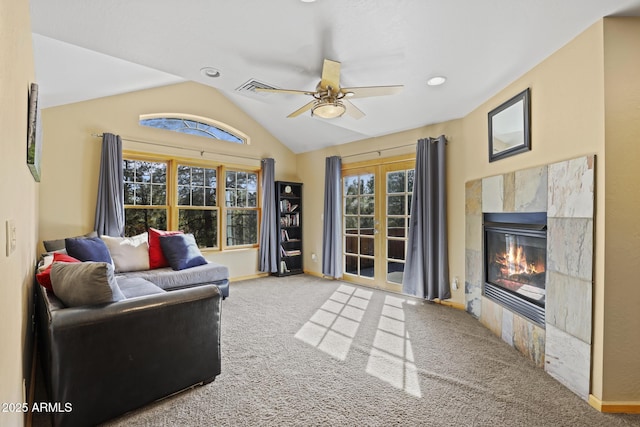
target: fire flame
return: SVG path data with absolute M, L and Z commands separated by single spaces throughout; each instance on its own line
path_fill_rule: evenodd
M 512 244 L 510 244 L 506 253 L 496 255 L 496 261 L 501 267 L 500 271 L 503 277 L 507 277 L 519 274 L 536 274 L 540 272 L 535 264 L 527 262 L 526 255 L 523 247 Z

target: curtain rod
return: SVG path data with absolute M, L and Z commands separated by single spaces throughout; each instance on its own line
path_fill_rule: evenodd
M 412 146 L 415 146 L 416 142 L 402 145 L 375 150 L 354 154 L 347 155 L 343 156 L 339 156 L 342 158 L 345 158 L 363 155 L 376 153 L 380 156 L 382 151 L 384 151 L 401 148 Z M 437 138 L 428 138 L 432 140 L 431 143 L 437 142 Z M 448 144 L 448 142 L 445 137 L 445 144 Z
M 168 148 L 172 148 L 184 150 L 191 151 L 199 152 L 202 157 L 204 153 L 218 155 L 255 160 L 261 161 L 262 158 L 250 156 L 246 156 L 233 154 L 229 154 L 205 150 L 201 150 L 194 148 L 176 146 L 148 141 L 130 138 L 124 137 L 121 136 L 121 139 L 126 141 L 139 143 L 146 144 Z M 96 137 L 102 138 L 104 134 L 98 134 L 92 133 L 91 136 Z

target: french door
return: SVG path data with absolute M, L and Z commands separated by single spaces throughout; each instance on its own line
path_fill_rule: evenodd
M 402 279 L 404 271 L 409 221 L 415 160 L 388 159 L 385 163 L 347 166 L 343 166 L 342 179 L 343 199 L 343 268 L 345 280 L 364 285 L 400 292 L 402 288 Z

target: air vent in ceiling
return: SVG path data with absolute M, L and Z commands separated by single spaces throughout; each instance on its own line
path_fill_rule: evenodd
M 277 88 L 271 85 L 259 81 L 255 79 L 251 79 L 240 86 L 235 90 L 238 92 L 246 95 L 253 96 L 257 96 L 264 97 L 269 96 L 269 92 L 262 92 L 256 91 L 256 88 L 277 89 Z

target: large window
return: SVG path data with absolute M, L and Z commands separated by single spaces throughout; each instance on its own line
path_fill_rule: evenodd
M 258 176 L 256 172 L 236 171 L 226 171 L 225 184 L 226 226 L 227 230 L 226 237 L 228 246 L 257 244 L 258 234 L 257 186 Z
M 172 159 L 155 159 L 125 154 L 124 167 L 125 202 L 125 235 L 133 235 L 141 233 L 152 227 L 160 229 L 179 230 L 193 234 L 200 248 L 217 248 L 255 246 L 258 242 L 259 217 L 258 200 L 258 170 L 227 169 L 224 165 L 214 166 L 208 164 Z M 224 188 L 218 189 L 218 177 L 224 177 Z
M 167 162 L 153 162 L 127 159 L 123 161 L 124 183 L 125 223 L 125 235 L 130 236 L 142 233 L 150 227 L 161 229 L 166 229 L 168 208 L 167 197 Z
M 211 139 L 239 144 L 249 144 L 249 137 L 240 131 L 224 123 L 209 118 L 180 113 L 171 113 L 163 114 L 144 114 L 139 117 L 139 124 L 144 126 L 208 138 Z

